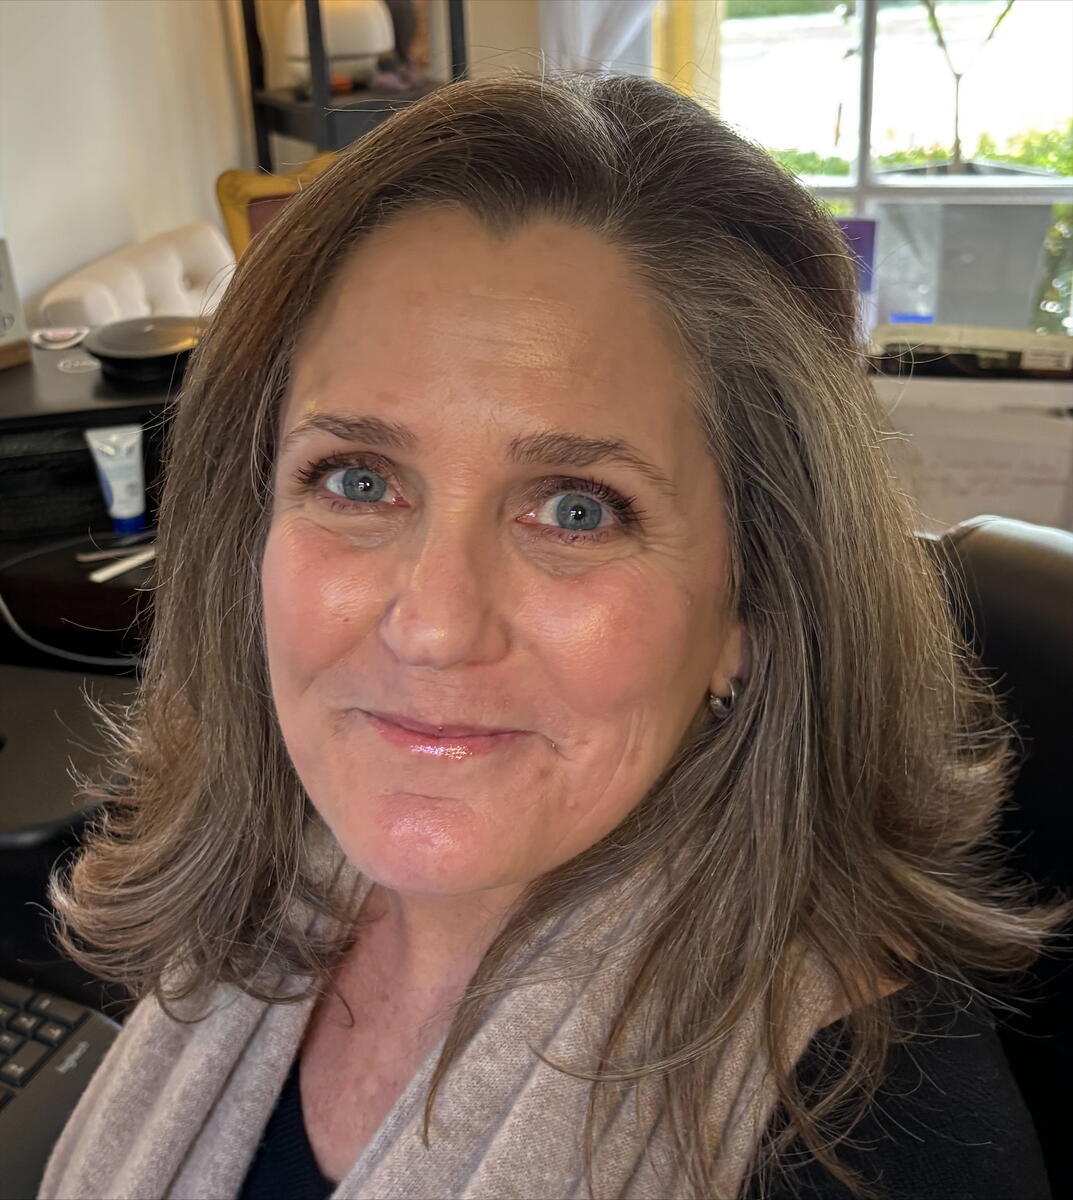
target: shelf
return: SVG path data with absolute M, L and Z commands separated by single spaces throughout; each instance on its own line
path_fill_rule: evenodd
M 891 409 L 899 405 L 929 407 L 980 413 L 998 411 L 1014 411 L 1028 414 L 1073 416 L 1073 384 L 1062 380 L 956 378 L 918 375 L 911 377 L 871 374 L 870 378 L 881 401 Z
M 320 113 L 309 96 L 302 96 L 298 89 L 277 89 L 256 91 L 253 96 L 254 110 L 270 131 L 314 143 L 319 150 L 339 150 L 377 125 L 399 108 L 415 101 L 442 86 L 441 82 L 435 81 L 404 92 L 375 91 L 368 88 L 330 95 L 327 109 Z
M 329 66 L 325 49 L 320 0 L 304 0 L 311 78 L 309 91 L 304 94 L 293 88 L 268 90 L 265 86 L 264 53 L 257 19 L 256 0 L 241 0 L 258 163 L 261 171 L 274 171 L 269 136 L 273 132 L 309 142 L 319 151 L 338 151 L 391 116 L 396 111 L 443 85 L 432 81 L 406 92 L 378 92 L 367 88 L 345 93 L 331 93 L 329 85 Z M 467 70 L 463 0 L 445 0 L 450 42 L 450 68 L 452 79 L 466 78 Z

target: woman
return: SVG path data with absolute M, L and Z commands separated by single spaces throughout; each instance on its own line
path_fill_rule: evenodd
M 1008 761 L 988 695 L 974 680 L 905 502 L 892 486 L 858 340 L 852 265 L 833 223 L 793 179 L 691 101 L 640 77 L 568 77 L 455 83 L 396 115 L 343 154 L 246 255 L 194 363 L 175 417 L 160 524 L 155 630 L 139 702 L 114 729 L 119 785 L 100 789 L 107 815 L 67 881 L 53 881 L 67 948 L 99 974 L 126 981 L 142 1000 L 56 1147 L 41 1196 L 636 1197 L 942 1194 L 952 1178 L 976 1196 L 1046 1195 L 1038 1148 L 979 996 L 983 982 L 1025 967 L 1066 910 L 1034 908 L 982 864 Z M 962 1111 L 986 1074 L 988 1099 L 975 1116 Z

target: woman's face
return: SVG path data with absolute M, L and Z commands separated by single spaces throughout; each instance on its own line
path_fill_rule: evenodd
M 686 399 L 685 384 L 652 307 L 618 251 L 588 231 L 541 219 L 498 246 L 466 213 L 427 210 L 408 214 L 363 242 L 302 338 L 281 423 L 271 525 L 263 562 L 264 619 L 273 697 L 287 747 L 308 795 L 354 866 L 382 885 L 405 893 L 455 895 L 519 887 L 578 854 L 618 825 L 659 776 L 713 689 L 742 669 L 741 629 L 725 615 L 726 532 L 719 480 Z M 421 723 L 515 731 L 478 737 L 426 736 L 371 717 L 371 711 Z

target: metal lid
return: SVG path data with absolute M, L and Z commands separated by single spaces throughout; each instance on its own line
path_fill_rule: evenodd
M 205 327 L 205 322 L 198 317 L 178 315 L 162 315 L 123 320 L 98 327 L 87 335 L 83 344 L 86 350 L 98 357 L 139 359 L 160 357 L 182 353 L 195 347 Z

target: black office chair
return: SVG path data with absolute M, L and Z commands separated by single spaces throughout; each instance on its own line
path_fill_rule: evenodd
M 994 516 L 979 516 L 953 527 L 930 543 L 947 574 L 952 599 L 964 630 L 997 685 L 1022 742 L 1012 801 L 1004 810 L 1000 830 L 1011 866 L 1048 891 L 1073 895 L 1073 599 L 1073 533 Z M 1001 1017 L 998 1030 L 1012 1069 L 1038 1130 L 1055 1196 L 1073 1196 L 1073 1152 L 1068 1126 L 1073 1075 L 1073 957 L 1068 939 L 1041 958 L 1026 981 L 1023 1015 Z

